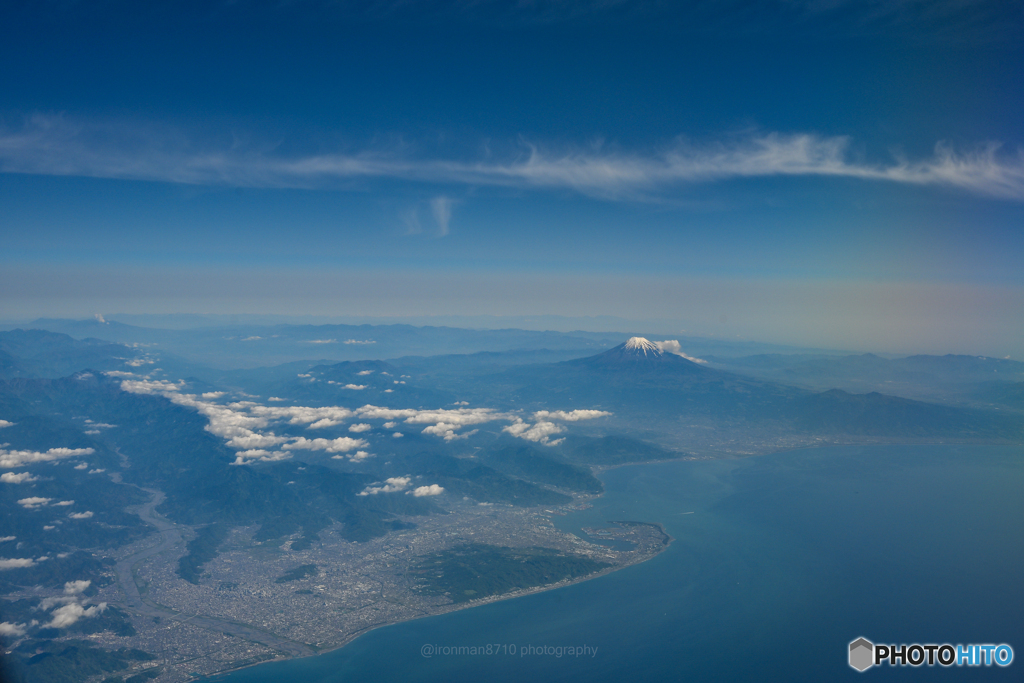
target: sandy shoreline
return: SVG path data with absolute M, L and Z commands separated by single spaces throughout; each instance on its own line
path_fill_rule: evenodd
M 387 622 L 370 626 L 360 631 L 349 634 L 342 642 L 323 649 L 310 646 L 317 650 L 311 657 L 323 655 L 339 650 L 350 644 L 360 637 L 372 631 L 402 623 L 433 617 L 482 606 L 501 601 L 509 600 L 558 589 L 596 579 L 650 560 L 664 552 L 675 539 L 666 532 L 660 523 L 642 523 L 658 528 L 665 539 L 659 552 L 644 555 L 632 561 L 606 568 L 585 576 L 515 591 L 508 593 L 481 598 L 463 603 L 450 603 L 431 613 Z M 191 680 L 215 680 L 219 677 L 245 669 L 276 662 L 282 662 L 305 657 L 283 656 L 276 658 L 222 670 L 204 678 Z

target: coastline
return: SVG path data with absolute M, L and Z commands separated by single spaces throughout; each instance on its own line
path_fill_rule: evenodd
M 656 553 L 630 558 L 626 561 L 584 576 L 480 598 L 465 602 L 433 605 L 417 614 L 392 618 L 350 631 L 339 631 L 346 634 L 340 639 L 320 645 L 314 640 L 302 640 L 280 636 L 275 628 L 242 619 L 230 619 L 233 624 L 268 638 L 251 641 L 268 645 L 267 640 L 289 641 L 306 652 L 290 654 L 273 647 L 261 655 L 270 657 L 256 661 L 241 659 L 241 666 L 233 666 L 223 661 L 227 666 L 194 676 L 188 676 L 186 680 L 203 680 L 212 679 L 260 664 L 283 661 L 333 652 L 347 646 L 363 635 L 376 629 L 424 618 L 446 614 L 461 610 L 557 589 L 598 578 L 627 567 L 644 562 L 661 553 L 673 540 L 660 524 L 654 524 L 667 539 L 666 544 Z M 750 455 L 716 453 L 703 455 L 688 454 L 678 457 L 589 467 L 597 476 L 602 472 L 629 466 L 676 462 L 695 462 L 709 460 L 746 460 Z M 773 452 L 812 450 L 824 447 L 898 445 L 889 440 L 871 440 L 851 439 L 844 442 L 835 441 L 781 448 Z M 164 607 L 175 614 L 175 620 L 197 625 L 204 614 L 172 607 Z M 505 508 L 502 512 L 525 517 L 549 514 L 553 512 L 539 506 L 534 508 Z M 571 506 L 602 498 L 607 494 L 603 492 L 596 495 L 576 495 Z M 912 440 L 914 445 L 961 445 L 948 443 L 925 443 L 920 440 Z M 230 620 L 214 617 L 210 620 L 226 622 Z M 380 602 L 395 602 L 385 598 Z M 162 608 L 164 603 L 158 601 Z
M 600 578 L 655 558 L 667 549 L 676 539 L 669 534 L 660 523 L 640 522 L 629 522 L 657 528 L 663 537 L 663 542 L 658 552 L 642 556 L 625 563 L 609 567 L 584 576 L 563 580 L 556 582 L 477 599 L 463 603 L 449 603 L 434 612 L 373 625 L 360 631 L 348 634 L 342 642 L 323 649 L 315 648 L 315 653 L 298 656 L 284 656 L 222 670 L 206 677 L 190 680 L 209 681 L 217 681 L 221 677 L 235 672 L 265 664 L 319 656 L 340 650 L 366 634 L 376 630 L 402 623 L 444 615 L 497 602 L 514 599 L 562 588 Z M 603 493 L 593 498 L 600 498 Z
M 596 538 L 557 529 L 552 520 L 578 510 L 606 494 L 574 494 L 572 502 L 556 508 L 500 506 L 458 503 L 445 515 L 419 520 L 417 531 L 383 537 L 357 546 L 328 533 L 315 558 L 289 551 L 250 544 L 245 527 L 236 529 L 237 537 L 208 567 L 209 574 L 201 585 L 184 584 L 174 572 L 171 547 L 184 544 L 183 528 L 154 512 L 161 493 L 151 489 L 152 500 L 134 510 L 157 530 L 151 540 L 119 559 L 115 588 L 119 596 L 109 595 L 108 601 L 128 609 L 142 623 L 176 623 L 200 643 L 192 656 L 173 648 L 161 663 L 160 681 L 212 680 L 257 665 L 335 652 L 375 629 L 562 588 L 598 578 L 659 556 L 674 540 L 659 523 L 627 522 L 638 528 L 613 530 L 607 538 L 637 539 L 630 549 L 618 550 Z M 561 553 L 588 556 L 612 565 L 589 574 L 462 602 L 436 603 L 437 598 L 420 595 L 406 569 L 413 558 L 438 550 L 436 538 L 444 538 L 444 548 L 469 542 L 518 547 L 549 547 Z M 249 580 L 249 594 L 262 587 L 252 583 L 253 575 L 261 578 L 263 588 L 274 588 L 273 576 L 279 571 L 267 559 L 279 562 L 311 562 L 322 566 L 321 576 L 311 583 L 328 583 L 328 592 L 315 591 L 325 599 L 331 599 L 331 580 L 343 575 L 347 582 L 368 582 L 377 585 L 358 605 L 333 603 L 328 609 L 336 627 L 324 620 L 310 626 L 304 634 L 267 621 L 267 616 L 237 608 L 250 599 L 236 593 L 233 604 L 215 586 L 225 580 Z M 278 593 L 255 598 L 260 607 L 274 605 L 289 612 L 293 620 L 304 621 L 294 584 L 277 585 Z M 233 650 L 209 648 L 222 634 L 233 639 Z M 163 638 L 149 625 L 139 635 L 150 640 Z M 400 580 L 388 582 L 383 567 L 388 559 L 391 573 Z M 248 567 L 245 579 L 224 573 Z M 368 614 L 370 619 L 386 616 L 385 620 L 359 627 Z M 204 667 L 185 666 L 198 660 Z M 345 634 L 333 641 L 328 634 Z M 261 571 L 251 572 L 254 561 Z

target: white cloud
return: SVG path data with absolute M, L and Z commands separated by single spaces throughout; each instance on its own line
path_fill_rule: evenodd
M 13 426 L 15 423 L 6 420 L 0 419 L 0 428 L 5 428 Z
M 353 454 L 343 455 L 336 455 L 332 456 L 332 459 L 341 460 L 347 460 L 350 462 L 360 462 L 375 456 L 367 451 L 360 450 Z
M 74 469 L 79 470 L 88 469 L 89 465 L 86 463 L 80 463 L 74 467 Z
M 4 537 L 0 537 L 0 542 L 7 542 L 11 541 L 16 540 L 16 536 L 6 536 Z
M 303 343 L 318 344 L 332 344 L 337 343 L 337 339 L 316 339 L 314 340 L 303 340 Z
M 143 394 L 163 394 L 167 392 L 177 392 L 184 387 L 184 382 L 177 383 L 165 380 L 158 380 L 145 379 L 141 380 L 124 380 L 121 385 L 122 390 L 132 393 Z
M 89 470 L 88 474 L 93 474 L 102 473 L 106 471 L 105 468 L 95 468 L 97 469 L 93 469 Z
M 0 482 L 14 484 L 18 484 L 36 481 L 38 481 L 40 477 L 34 476 L 28 472 L 23 472 L 15 475 L 13 472 L 4 472 L 0 477 Z
M 533 416 L 535 420 L 553 420 L 569 421 L 573 422 L 577 421 L 594 419 L 613 415 L 610 412 L 597 410 L 584 410 L 560 411 L 536 411 Z
M 16 501 L 26 509 L 33 509 L 47 505 L 53 499 L 42 497 L 29 497 Z
M 333 453 L 346 452 L 367 447 L 369 443 L 362 439 L 356 439 L 349 437 L 341 437 L 333 439 L 326 439 L 322 438 L 312 439 L 307 439 L 304 437 L 299 437 L 296 441 L 282 446 L 282 449 L 291 450 L 301 449 L 306 450 L 322 450 Z
M 227 445 L 232 448 L 248 450 L 272 447 L 289 441 L 291 437 L 280 437 L 270 433 L 265 434 L 259 433 L 250 433 L 248 434 L 234 437 L 227 441 Z
M 222 391 L 215 391 L 213 392 L 205 392 L 201 394 L 202 398 L 210 400 L 220 398 L 226 395 L 226 392 Z
M 375 344 L 377 342 L 374 340 L 364 340 L 348 339 L 343 342 L 344 344 L 367 345 L 371 344 Z
M 366 389 L 368 385 L 358 385 L 349 383 L 351 384 L 347 384 L 342 388 L 353 390 L 362 390 Z
M 301 188 L 336 187 L 340 181 L 353 178 L 393 178 L 433 184 L 485 185 L 527 188 L 565 188 L 610 199 L 638 199 L 682 186 L 740 178 L 783 176 L 842 177 L 907 184 L 952 187 L 980 195 L 1018 201 L 1024 200 L 1024 152 L 1003 150 L 996 142 L 963 153 L 939 142 L 930 158 L 872 163 L 849 158 L 850 139 L 844 136 L 826 137 L 811 133 L 755 133 L 696 145 L 680 139 L 652 153 L 620 152 L 591 147 L 553 152 L 525 142 L 520 153 L 502 160 L 488 157 L 472 160 L 402 158 L 388 152 L 368 151 L 352 155 L 332 154 L 288 158 L 242 148 L 194 149 L 179 133 L 121 121 L 97 122 L 75 121 L 63 116 L 32 115 L 19 129 L 0 128 L 0 172 L 26 174 L 110 178 L 221 186 Z M 446 231 L 451 207 L 448 197 L 436 197 L 430 205 L 441 234 Z
M 75 581 L 70 581 L 65 583 L 64 592 L 67 595 L 74 595 L 84 592 L 91 584 L 91 580 L 77 580 Z
M 402 491 L 411 483 L 411 477 L 395 477 L 386 479 L 383 486 L 367 486 L 363 491 L 358 494 L 359 496 L 376 495 L 382 493 L 390 493 Z
M 287 399 L 272 396 L 267 399 L 268 401 L 277 402 L 282 402 L 286 400 Z
M 415 497 L 431 496 L 438 495 L 444 492 L 444 488 L 436 484 L 432 484 L 428 486 L 421 486 L 416 488 L 412 492 Z
M 364 370 L 357 373 L 355 373 L 359 376 L 366 376 L 374 373 L 374 371 L 372 370 Z
M 689 356 L 682 351 L 680 343 L 676 340 L 667 340 L 665 341 L 655 341 L 653 342 L 661 351 L 674 354 L 680 356 L 689 361 L 700 364 L 707 364 L 706 360 L 701 359 Z
M 551 446 L 558 445 L 564 439 L 550 440 L 550 436 L 564 432 L 565 428 L 557 424 L 545 421 L 541 421 L 531 426 L 518 418 L 513 424 L 503 428 L 503 431 L 508 433 L 515 437 Z
M 247 404 L 247 409 L 251 414 L 267 420 L 287 420 L 289 424 L 317 424 L 317 426 L 333 426 L 339 424 L 352 416 L 353 412 L 345 408 L 334 406 L 314 408 L 301 406 L 279 407 L 271 407 L 254 404 Z
M 510 419 L 506 414 L 497 412 L 492 409 L 486 408 L 432 409 L 428 410 L 408 409 L 394 409 L 367 405 L 357 409 L 356 413 L 363 418 L 392 420 L 403 419 L 406 423 L 413 424 L 445 423 L 462 426 L 473 425 L 501 419 Z
M 79 520 L 92 518 L 95 514 L 91 511 L 88 511 L 80 513 L 73 513 L 68 515 L 70 519 Z
M 65 500 L 52 504 L 56 507 L 65 507 L 73 505 L 75 501 L 73 500 Z
M 235 465 L 245 465 L 253 461 L 270 462 L 290 459 L 292 455 L 277 451 L 270 451 L 262 449 L 253 449 L 249 450 L 236 452 L 236 459 L 230 464 Z
M 70 603 L 56 609 L 51 612 L 52 620 L 45 626 L 51 628 L 65 628 L 72 625 L 82 618 L 94 617 L 105 611 L 108 604 L 104 602 L 87 608 L 77 602 L 75 603 Z
M 0 636 L 15 637 L 19 637 L 25 635 L 26 631 L 24 622 L 19 624 L 8 622 L 0 622 Z
M 52 448 L 45 452 L 27 451 L 10 451 L 0 448 L 0 468 L 13 468 L 20 467 L 28 463 L 52 461 L 64 458 L 93 454 L 95 449 L 89 448 L 70 449 L 66 448 Z
M 459 439 L 465 439 L 477 433 L 480 430 L 475 430 L 462 434 L 457 433 L 454 431 L 460 427 L 457 425 L 443 423 L 439 423 L 427 427 L 422 430 L 423 433 L 432 434 L 441 437 L 447 442 Z
M 10 559 L 4 558 L 0 558 L 0 570 L 6 570 L 11 569 L 31 567 L 35 565 L 35 561 L 30 558 L 16 558 Z
M 334 439 L 281 436 L 266 430 L 273 422 L 286 422 L 292 425 L 306 424 L 309 429 L 334 427 L 354 417 L 365 420 L 382 419 L 386 429 L 394 429 L 400 421 L 412 425 L 425 425 L 421 433 L 437 436 L 448 442 L 469 437 L 478 431 L 459 433 L 465 427 L 496 421 L 516 421 L 504 431 L 519 437 L 554 446 L 561 440 L 552 441 L 549 436 L 565 431 L 550 420 L 573 422 L 607 416 L 611 413 L 596 410 L 540 411 L 535 414 L 536 425 L 526 425 L 520 418 L 488 408 L 420 409 L 396 409 L 367 404 L 353 411 L 342 407 L 268 406 L 249 401 L 238 401 L 222 405 L 202 400 L 195 395 L 180 393 L 184 383 L 148 380 L 124 380 L 121 385 L 125 391 L 162 395 L 177 404 L 190 407 L 205 415 L 209 421 L 206 430 L 224 439 L 227 445 L 239 451 L 233 464 L 242 465 L 255 461 L 270 461 L 290 458 L 288 451 L 301 450 L 322 450 L 332 453 L 343 453 L 368 447 L 366 440 L 343 437 Z M 358 421 L 349 427 L 350 432 L 359 433 L 371 430 L 373 425 Z M 404 433 L 395 431 L 392 438 L 402 438 Z M 350 385 L 346 388 L 363 389 L 365 385 Z M 354 461 L 360 458 L 348 457 Z
M 473 433 L 461 435 L 456 433 L 462 427 L 498 420 L 512 419 L 509 415 L 484 408 L 435 409 L 431 410 L 405 409 L 394 409 L 369 405 L 360 408 L 355 412 L 361 417 L 371 419 L 386 419 L 385 427 L 390 429 L 396 425 L 395 419 L 401 419 L 408 424 L 432 424 L 424 429 L 423 433 L 435 435 L 449 441 L 470 436 Z M 396 432 L 393 436 L 398 439 L 400 433 Z
M 452 213 L 453 201 L 444 195 L 433 198 L 430 203 L 431 205 L 431 211 L 438 228 L 438 237 L 446 236 L 449 232 L 449 225 Z
M 38 607 L 43 610 L 49 610 L 58 605 L 65 605 L 79 602 L 77 597 L 64 595 L 66 596 L 50 597 L 41 600 Z

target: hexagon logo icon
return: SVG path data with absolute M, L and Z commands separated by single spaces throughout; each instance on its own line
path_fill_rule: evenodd
M 849 665 L 861 673 L 873 665 L 873 643 L 861 637 L 849 644 Z

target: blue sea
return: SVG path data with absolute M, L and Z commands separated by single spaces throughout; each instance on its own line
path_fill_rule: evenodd
M 570 532 L 616 520 L 658 522 L 675 539 L 668 550 L 649 562 L 566 588 L 374 630 L 339 650 L 318 657 L 262 665 L 214 679 L 226 683 L 382 681 L 765 681 L 903 680 L 928 681 L 1024 680 L 1024 449 L 1007 447 L 873 446 L 798 450 L 750 459 L 660 463 L 621 467 L 602 473 L 607 492 L 592 508 L 555 520 L 559 527 Z M 847 644 L 860 636 L 876 643 L 1007 643 L 1015 649 L 1016 659 L 1009 667 L 874 667 L 861 674 L 847 666 Z M 490 646 L 492 654 L 444 654 L 447 648 Z M 586 648 L 580 656 L 567 656 L 565 648 Z

